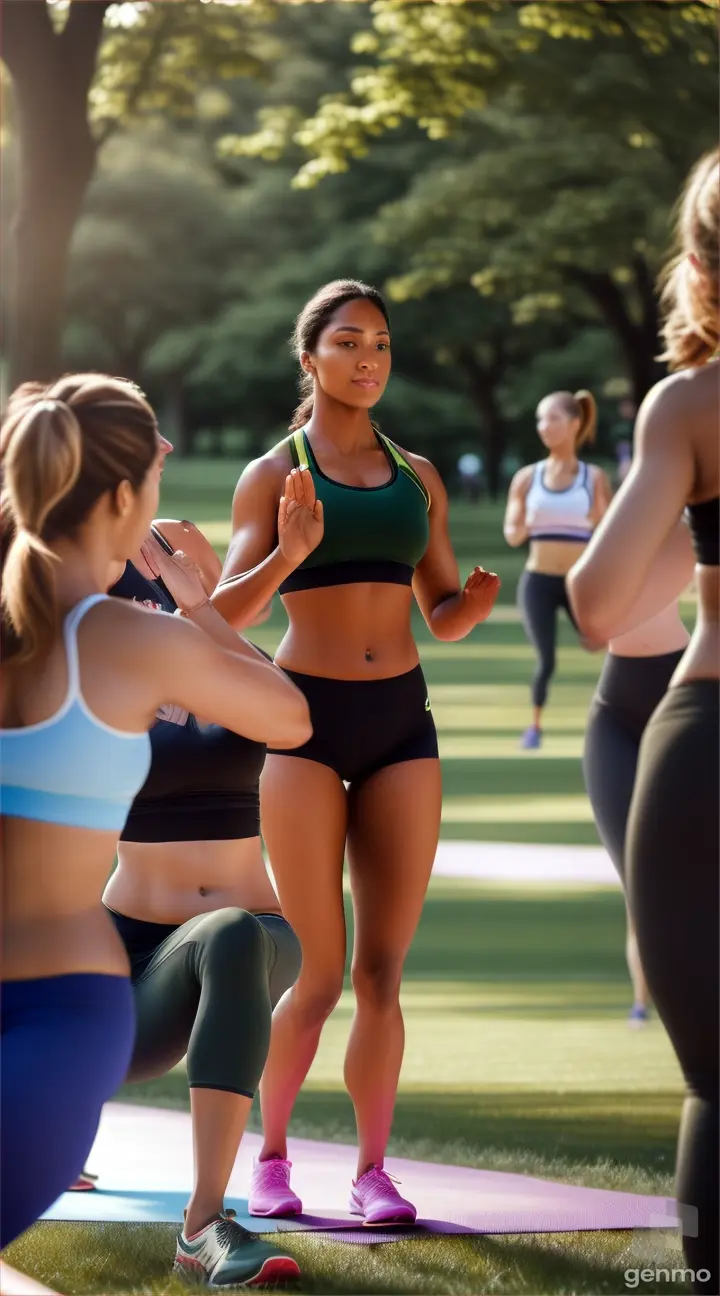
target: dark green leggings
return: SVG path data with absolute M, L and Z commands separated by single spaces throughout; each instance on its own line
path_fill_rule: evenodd
M 143 922 L 110 911 L 130 956 L 137 1023 L 136 1043 L 127 1080 L 141 1081 L 165 1074 L 187 1054 L 188 1086 L 218 1089 L 253 1097 L 262 1074 L 269 1049 L 272 1009 L 299 974 L 301 962 L 300 945 L 290 925 L 277 914 L 254 915 L 236 908 L 226 908 L 197 916 L 178 927 Z

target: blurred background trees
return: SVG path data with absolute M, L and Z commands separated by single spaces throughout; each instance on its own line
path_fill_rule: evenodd
M 393 315 L 395 376 L 379 413 L 390 435 L 435 459 L 451 485 L 459 454 L 477 452 L 491 493 L 533 448 L 535 403 L 549 389 L 588 386 L 599 395 L 603 452 L 627 425 L 618 404 L 638 401 L 659 374 L 654 280 L 668 247 L 670 211 L 688 168 L 716 137 L 717 18 L 705 3 L 501 3 L 497 0 L 303 4 L 202 2 L 104 4 L 9 0 L 5 16 L 2 240 L 7 286 L 3 309 L 8 380 L 50 376 L 68 367 L 100 367 L 131 376 L 148 389 L 181 453 L 251 456 L 282 436 L 295 401 L 295 366 L 287 345 L 295 314 L 320 283 L 337 276 L 365 277 L 387 291 Z

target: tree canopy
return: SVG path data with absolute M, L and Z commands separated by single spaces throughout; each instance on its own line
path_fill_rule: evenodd
M 668 244 L 668 218 L 683 178 L 698 155 L 713 144 L 717 76 L 716 15 L 707 4 L 607 3 L 457 3 L 447 0 L 431 5 L 380 0 L 373 7 L 372 28 L 354 36 L 356 63 L 343 93 L 323 96 L 314 115 L 297 124 L 282 108 L 265 110 L 260 132 L 221 141 L 224 154 L 279 156 L 283 144 L 289 155 L 305 154 L 293 181 L 300 188 L 314 185 L 372 155 L 380 140 L 414 127 L 439 146 L 400 200 L 380 212 L 376 233 L 389 245 L 411 251 L 405 270 L 391 279 L 390 292 L 399 301 L 469 284 L 483 297 L 508 303 L 514 324 L 575 311 L 592 323 L 600 318 L 617 335 L 637 402 L 656 377 L 657 321 L 653 280 Z
M 6 209 L 17 193 L 19 337 L 14 373 L 50 375 L 66 364 L 112 368 L 146 384 L 180 446 L 256 452 L 282 435 L 295 399 L 295 367 L 287 344 L 294 316 L 322 281 L 351 274 L 377 283 L 392 298 L 394 377 L 381 408 L 382 425 L 451 472 L 462 450 L 479 449 L 496 490 L 508 453 L 531 449 L 534 405 L 547 390 L 590 385 L 600 395 L 602 437 L 615 420 L 613 402 L 628 391 L 639 399 L 657 373 L 654 277 L 668 243 L 670 210 L 687 169 L 713 138 L 716 68 L 709 9 L 703 4 L 595 3 L 404 2 L 346 3 L 304 4 L 228 4 L 176 0 L 173 4 L 105 5 L 104 24 L 94 24 L 96 63 L 73 100 L 73 129 L 91 140 L 48 236 L 55 198 L 69 180 L 53 121 L 39 154 L 16 87 L 6 165 Z M 23 0 L 37 17 L 42 6 L 54 41 L 61 42 L 88 5 L 45 6 L 44 0 Z M 47 122 L 54 98 L 42 88 L 30 125 Z

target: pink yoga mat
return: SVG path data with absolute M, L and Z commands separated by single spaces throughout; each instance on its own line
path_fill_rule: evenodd
M 259 1233 L 313 1230 L 349 1242 L 378 1242 L 425 1234 L 557 1232 L 614 1229 L 674 1228 L 675 1210 L 671 1199 L 579 1187 L 518 1175 L 391 1158 L 386 1166 L 401 1182 L 400 1191 L 418 1207 L 417 1229 L 365 1230 L 347 1210 L 351 1180 L 355 1171 L 356 1148 L 294 1138 L 289 1143 L 293 1186 L 304 1202 L 304 1215 L 286 1220 L 256 1219 L 247 1214 L 247 1190 L 253 1159 L 260 1149 L 260 1136 L 247 1134 L 243 1141 L 230 1181 L 226 1204 L 237 1210 L 239 1222 Z M 151 1222 L 180 1222 L 192 1181 L 192 1140 L 189 1114 L 130 1105 L 110 1104 L 104 1109 L 101 1127 L 87 1168 L 99 1175 L 99 1191 L 79 1194 L 65 1193 L 43 1218 L 61 1220 Z

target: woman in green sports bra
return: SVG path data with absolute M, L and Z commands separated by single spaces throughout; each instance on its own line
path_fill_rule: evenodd
M 369 1224 L 415 1222 L 415 1212 L 383 1169 L 403 1052 L 404 1030 L 398 997 L 403 967 L 420 916 L 437 846 L 441 806 L 441 779 L 435 728 L 410 623 L 413 595 L 435 638 L 457 641 L 488 617 L 498 594 L 499 579 L 477 567 L 462 588 L 447 531 L 448 497 L 432 464 L 397 447 L 371 423 L 370 410 L 381 398 L 391 372 L 388 310 L 376 290 L 352 281 L 337 281 L 320 290 L 297 319 L 295 342 L 307 395 L 293 418 L 291 436 L 244 470 L 233 501 L 233 537 L 213 603 L 231 624 L 246 625 L 279 589 L 290 623 L 275 660 L 302 689 L 310 705 L 314 737 L 292 752 L 269 751 L 261 783 L 261 821 L 283 909 L 301 942 L 304 963 L 298 980 L 276 1009 L 270 1054 L 261 1086 L 264 1146 L 253 1174 L 249 1210 L 256 1215 L 293 1215 L 303 1207 L 289 1184 L 286 1133 L 294 1101 L 314 1058 L 323 1024 L 340 998 L 347 954 L 342 887 L 343 860 L 347 851 L 355 919 L 352 979 L 357 1006 L 345 1061 L 345 1081 L 355 1108 L 359 1141 L 358 1177 L 351 1187 L 351 1210 Z

